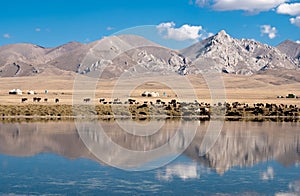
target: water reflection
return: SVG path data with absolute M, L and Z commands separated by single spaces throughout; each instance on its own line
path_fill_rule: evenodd
M 174 176 L 178 177 L 183 180 L 192 179 L 199 179 L 200 177 L 200 175 L 198 171 L 198 165 L 195 162 L 191 163 L 183 164 L 179 164 L 167 166 L 164 172 L 159 171 L 157 175 L 157 177 L 159 180 L 163 180 L 168 181 L 172 180 Z
M 225 122 L 221 135 L 217 138 L 216 142 L 205 155 L 201 155 L 202 149 L 202 142 L 208 126 L 208 122 L 191 121 L 189 125 L 191 127 L 197 126 L 196 134 L 188 148 L 182 153 L 194 162 L 191 163 L 178 165 L 168 166 L 163 173 L 156 174 L 160 180 L 169 180 L 176 176 L 182 179 L 199 178 L 199 165 L 216 171 L 217 173 L 222 174 L 231 168 L 237 166 L 241 167 L 250 166 L 269 160 L 275 160 L 285 166 L 300 164 L 300 138 L 299 123 L 273 122 Z M 78 133 L 74 122 L 45 122 L 27 123 L 24 122 L 20 123 L 0 123 L 0 154 L 19 156 L 31 156 L 45 152 L 49 152 L 61 155 L 68 158 L 74 159 L 82 157 L 94 160 L 102 164 L 105 164 L 92 153 L 82 140 Z M 183 127 L 189 123 L 171 120 L 166 123 L 159 131 L 152 135 L 146 137 L 136 136 L 124 131 L 113 122 L 102 122 L 106 135 L 114 142 L 126 149 L 142 152 L 146 150 L 153 150 L 165 145 L 169 146 L 169 155 L 166 150 L 162 156 L 169 156 L 176 151 L 182 150 L 185 144 L 190 138 L 181 131 L 189 131 Z M 102 137 L 96 135 L 92 137 L 101 147 L 108 151 L 111 156 L 119 156 L 119 161 L 123 163 L 134 164 L 135 159 L 130 159 L 130 157 L 122 156 L 119 152 L 109 149 Z M 268 180 L 274 178 L 274 172 L 273 168 L 268 168 L 259 176 L 263 180 Z M 143 164 L 156 161 L 165 157 L 158 156 L 145 159 Z M 170 143 L 170 138 L 174 138 L 175 134 L 177 138 L 174 143 Z M 87 129 L 86 133 L 90 136 L 91 133 Z M 178 127 L 182 127 L 180 132 L 177 131 Z

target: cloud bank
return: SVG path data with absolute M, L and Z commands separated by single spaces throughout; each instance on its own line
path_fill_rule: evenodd
M 210 6 L 215 10 L 224 11 L 241 10 L 249 12 L 255 12 L 268 11 L 284 3 L 290 1 L 288 0 L 196 0 L 196 4 L 202 7 L 205 6 Z
M 300 3 L 295 3 L 289 4 L 286 3 L 279 5 L 276 11 L 279 14 L 285 14 L 293 16 L 300 16 Z
M 176 28 L 175 26 L 177 25 L 173 22 L 165 22 L 167 23 L 162 23 L 156 26 L 157 29 L 160 35 L 162 35 L 164 39 L 171 39 L 179 41 L 184 41 L 188 40 L 197 41 L 200 39 L 203 39 L 210 35 L 212 35 L 203 30 L 202 26 L 194 26 L 186 24 L 182 25 L 183 26 Z

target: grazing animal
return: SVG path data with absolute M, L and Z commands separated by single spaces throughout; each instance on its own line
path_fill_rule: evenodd
M 48 98 L 44 98 L 44 102 L 47 102 L 48 100 Z
M 112 103 L 115 104 L 122 104 L 121 100 L 119 98 L 115 98 Z
M 33 102 L 40 102 L 41 100 L 41 98 L 39 97 L 33 97 Z
M 86 103 L 91 101 L 91 99 L 89 98 L 84 98 L 83 101 L 86 102 Z
M 143 104 L 143 105 L 138 106 L 137 109 L 144 108 L 148 107 L 147 106 L 147 104 Z
M 172 99 L 170 103 L 171 104 L 176 104 L 177 101 L 174 99 Z M 199 101 L 195 100 L 196 103 L 199 103 L 197 102 Z
M 29 99 L 26 98 L 22 98 L 21 101 L 23 103 Z
M 132 99 L 128 99 L 128 102 L 136 102 L 136 100 Z
M 57 97 L 55 100 L 55 103 L 59 103 L 59 99 Z
M 105 99 L 104 98 L 100 98 L 99 101 L 101 103 L 105 101 Z

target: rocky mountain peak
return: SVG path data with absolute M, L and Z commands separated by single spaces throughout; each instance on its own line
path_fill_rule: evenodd
M 214 36 L 213 35 L 214 39 L 221 39 L 219 40 L 231 38 L 230 35 L 227 34 L 225 30 L 222 30 L 219 32 Z
M 221 72 L 235 74 L 250 75 L 270 69 L 297 69 L 297 62 L 287 55 L 281 52 L 276 48 L 261 43 L 254 40 L 241 39 L 236 39 L 231 37 L 223 30 L 215 35 L 191 46 L 181 51 L 183 55 L 193 60 L 196 67 L 203 72 L 214 70 Z
M 207 39 L 207 41 L 206 45 L 209 47 L 215 47 L 215 46 L 227 44 L 232 42 L 233 40 L 233 38 L 224 31 L 226 30 L 223 30 L 219 32 L 213 36 Z

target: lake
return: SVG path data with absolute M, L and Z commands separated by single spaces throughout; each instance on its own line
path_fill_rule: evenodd
M 7 195 L 155 195 L 300 195 L 300 135 L 299 122 L 275 122 L 217 121 L 179 120 L 161 120 L 137 121 L 125 120 L 89 121 L 79 121 L 9 122 L 0 122 L 0 195 Z

